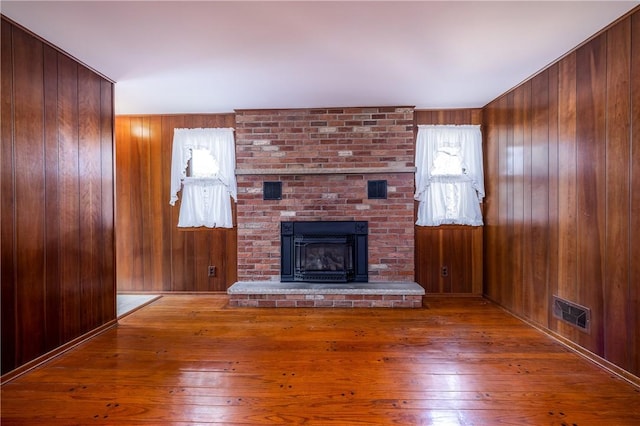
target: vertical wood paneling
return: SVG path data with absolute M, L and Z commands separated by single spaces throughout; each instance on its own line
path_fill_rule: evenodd
M 497 165 L 499 170 L 498 191 L 499 202 L 497 216 L 498 230 L 498 240 L 496 241 L 498 249 L 497 256 L 499 260 L 497 272 L 500 283 L 511 282 L 511 269 L 512 263 L 507 260 L 511 249 L 511 228 L 509 218 L 510 206 L 512 202 L 509 197 L 509 172 L 508 143 L 512 120 L 511 115 L 512 102 L 509 102 L 509 96 L 503 96 L 498 102 L 498 115 L 497 119 L 500 124 L 498 127 L 498 161 Z M 505 306 L 509 308 L 513 305 L 511 295 L 513 291 L 513 287 L 501 285 L 498 289 L 498 300 Z
M 144 160 L 146 156 L 144 151 L 147 144 L 142 140 L 144 132 L 143 125 L 141 117 L 136 117 L 131 120 L 130 126 L 131 132 L 129 155 L 131 164 L 129 187 L 130 198 L 129 203 L 130 212 L 129 234 L 131 249 L 131 256 L 130 260 L 132 273 L 129 279 L 136 289 L 144 290 L 145 286 L 144 279 L 144 257 L 137 254 L 144 251 L 145 243 L 143 229 L 145 225 L 145 211 L 143 208 L 143 198 L 146 193 L 146 181 L 147 175 Z M 116 165 L 116 174 L 120 168 Z M 117 209 L 119 214 L 120 208 Z
M 113 149 L 112 126 L 113 121 L 112 84 L 103 79 L 44 42 L 12 24 L 2 17 L 2 195 L 1 199 L 2 253 L 2 375 L 41 360 L 51 351 L 115 319 L 113 212 L 113 193 L 111 187 L 113 166 L 111 154 L 105 161 L 104 154 Z M 104 93 L 109 93 L 107 104 L 102 102 Z
M 527 215 L 527 208 L 526 198 L 530 190 L 529 182 L 525 175 L 525 161 L 530 143 L 530 131 L 528 127 L 528 114 L 530 107 L 530 83 L 526 83 L 514 90 L 513 103 L 513 128 L 512 137 L 508 140 L 507 157 L 510 180 L 510 192 L 509 197 L 512 201 L 510 207 L 509 218 L 511 231 L 510 238 L 511 265 L 510 269 L 512 282 L 522 281 L 524 270 L 523 258 L 524 254 L 525 234 L 524 228 Z M 518 311 L 522 310 L 523 304 L 523 287 L 513 287 L 512 308 Z
M 235 127 L 235 118 L 233 114 L 200 114 L 195 115 L 143 116 L 120 116 L 116 118 L 116 156 L 118 220 L 117 235 L 118 291 L 165 292 L 224 291 L 237 280 L 236 245 L 236 229 L 177 229 L 180 200 L 173 207 L 169 205 L 171 158 L 174 128 L 215 127 Z M 208 277 L 207 270 L 209 265 L 216 266 L 216 277 Z
M 631 68 L 630 72 L 631 80 L 631 129 L 633 129 L 631 136 L 631 169 L 630 214 L 629 229 L 633 232 L 630 236 L 630 258 L 629 295 L 627 305 L 629 310 L 628 333 L 629 338 L 628 345 L 630 352 L 629 370 L 640 376 L 640 317 L 640 261 L 640 239 L 637 232 L 640 228 L 640 180 L 640 130 L 640 83 L 640 79 L 636 76 L 640 75 L 640 13 L 635 13 L 631 18 L 632 25 L 631 32 Z
M 576 126 L 576 56 L 574 51 L 559 63 L 558 112 L 558 162 L 560 166 L 558 172 L 558 212 L 559 216 L 558 231 L 558 285 L 556 294 L 560 297 L 577 302 L 578 298 L 577 265 L 579 256 L 577 240 L 577 167 L 576 163 L 577 151 Z M 578 338 L 578 330 L 560 321 L 554 320 L 555 324 L 552 328 L 574 341 Z
M 639 375 L 639 357 L 640 321 L 638 311 L 638 217 L 640 164 L 638 149 L 639 60 L 640 48 L 638 23 L 640 12 L 636 11 L 531 79 L 488 105 L 484 110 L 485 131 L 487 147 L 486 171 L 487 199 L 485 235 L 485 294 L 513 312 L 554 332 L 635 375 Z M 554 294 L 591 309 L 590 331 L 585 332 L 553 317 L 551 299 Z M 518 150 L 522 134 L 524 151 L 523 163 L 511 156 Z M 530 106 L 521 95 L 530 90 L 531 96 Z M 526 138 L 528 128 L 531 135 L 530 143 Z M 524 225 L 519 228 L 518 223 L 522 218 Z
M 547 273 L 547 265 L 549 261 L 549 231 L 545 226 L 549 221 L 549 199 L 550 195 L 549 180 L 550 157 L 549 90 L 549 73 L 548 69 L 532 79 L 531 152 L 527 167 L 527 176 L 530 183 L 530 190 L 527 210 L 530 211 L 527 223 L 524 263 L 525 272 L 523 282 L 524 311 L 528 317 L 539 324 L 546 325 L 548 320 L 549 296 Z
M 78 138 L 78 88 L 77 63 L 66 56 L 58 56 L 58 71 L 67 78 L 60 78 L 58 86 L 59 165 L 60 213 L 59 219 L 60 233 L 62 302 L 61 313 L 63 321 L 63 340 L 68 341 L 81 334 L 81 319 L 82 311 L 75 308 L 82 305 L 81 292 L 78 286 L 80 278 L 79 272 L 80 260 L 80 237 L 79 233 L 80 225 L 79 171 Z
M 101 156 L 95 153 L 101 154 L 101 140 L 100 136 L 101 120 L 100 114 L 101 78 L 84 67 L 78 67 L 78 107 L 80 112 L 79 119 L 78 159 L 80 176 L 79 192 L 80 202 L 80 269 L 81 303 L 87 307 L 83 312 L 82 323 L 91 325 L 93 329 L 99 325 L 101 304 L 92 305 L 91 300 L 99 300 L 100 267 L 103 257 L 102 252 L 101 229 L 102 211 L 101 174 Z
M 14 110 L 13 99 L 14 94 L 13 77 L 13 37 L 12 26 L 2 19 L 0 42 L 1 71 L 0 88 L 2 94 L 0 112 L 1 149 L 0 158 L 0 243 L 1 266 L 0 277 L 0 310 L 2 317 L 0 322 L 1 334 L 2 355 L 0 359 L 2 372 L 8 371 L 16 367 L 16 321 L 17 313 L 15 308 L 16 292 L 15 280 L 16 268 L 16 255 L 14 243 L 15 229 L 15 205 L 14 168 L 13 164 L 14 152 L 14 143 L 13 134 L 14 124 L 12 119 Z
M 172 144 L 166 143 L 160 143 L 162 177 L 160 200 L 160 209 L 162 220 L 162 229 L 163 247 L 161 260 L 163 265 L 162 274 L 163 274 L 162 287 L 162 291 L 169 291 L 173 289 L 173 277 L 176 272 L 172 260 L 174 243 L 173 238 L 173 212 L 177 209 L 169 207 L 170 177 L 172 149 Z M 164 141 L 165 135 L 169 133 L 169 128 L 173 129 L 173 124 L 168 117 L 159 117 L 159 124 L 158 133 L 152 133 L 153 140 L 159 139 Z
M 482 293 L 483 258 L 482 254 L 483 242 L 483 227 L 456 226 L 447 225 L 438 227 L 415 227 L 415 280 L 429 293 L 449 293 L 478 294 Z M 482 109 L 454 109 L 452 110 L 414 110 L 414 118 L 416 125 L 427 124 L 444 124 L 449 125 L 482 124 Z M 442 267 L 447 268 L 447 276 L 442 275 Z
M 103 247 L 100 276 L 101 282 L 101 293 L 100 297 L 102 314 L 101 323 L 106 323 L 116 316 L 115 233 L 115 205 L 114 156 L 114 112 L 113 83 L 102 79 L 101 84 L 101 129 L 100 136 L 101 144 L 100 148 L 101 162 L 101 192 L 102 196 L 101 223 L 101 243 Z
M 168 191 L 164 192 L 164 183 L 169 183 L 169 177 L 163 168 L 162 144 L 156 143 L 149 143 L 149 195 L 148 230 L 150 242 L 150 275 L 145 278 L 145 286 L 150 289 L 165 288 L 170 284 L 170 274 L 165 275 L 163 254 L 165 250 L 164 246 L 168 239 L 166 233 L 167 228 L 164 223 L 163 207 L 168 203 Z M 153 116 L 147 118 L 147 129 L 146 136 L 147 140 L 152 140 L 160 135 L 161 129 L 161 117 Z M 150 184 L 153 182 L 160 182 L 163 184 Z
M 43 84 L 34 85 L 33 82 L 40 82 L 44 81 L 43 68 L 43 44 L 36 39 L 23 32 L 14 32 L 14 68 L 23 71 L 14 73 L 14 90 L 21 95 L 14 98 L 15 116 L 20 118 L 20 124 L 14 128 L 15 141 L 14 150 L 15 207 L 16 211 L 15 226 L 15 249 L 18 254 L 16 267 L 17 271 L 16 279 L 21 285 L 17 286 L 17 302 L 16 309 L 23 314 L 18 316 L 17 326 L 18 352 L 18 363 L 24 363 L 44 352 L 45 318 L 44 308 L 45 304 L 44 220 L 45 214 L 43 201 L 45 192 L 44 161 L 43 153 L 44 149 L 43 138 L 44 126 L 42 114 L 44 107 Z
M 579 334 L 579 344 L 600 355 L 603 351 L 602 281 L 603 282 L 605 218 L 605 145 L 606 69 L 606 35 L 601 35 L 576 51 L 577 94 L 576 103 L 578 148 L 577 153 L 577 167 L 579 171 L 577 181 L 577 207 L 578 211 L 577 236 L 581 254 L 578 264 L 578 281 L 579 285 L 578 302 L 592 309 L 593 320 L 591 324 L 591 331 L 589 335 Z
M 140 257 L 142 269 L 142 273 L 141 277 L 143 290 L 148 291 L 152 289 L 153 237 L 153 212 L 151 206 L 151 188 L 153 185 L 151 178 L 151 165 L 153 161 L 151 157 L 151 144 L 148 143 L 150 130 L 148 117 L 142 117 L 139 122 L 140 128 L 140 135 L 136 140 L 137 144 L 138 178 L 135 182 L 138 190 L 139 203 L 140 231 L 141 235 L 140 242 L 142 251 L 150 255 Z
M 491 296 L 497 301 L 501 282 L 496 278 L 500 267 L 498 254 L 499 228 L 498 224 L 499 190 L 498 192 L 500 174 L 493 172 L 493 165 L 499 164 L 500 158 L 499 154 L 498 133 L 501 124 L 497 118 L 498 102 L 494 102 L 484 109 L 483 120 L 491 125 L 484 125 L 483 132 L 484 141 L 483 160 L 485 175 L 485 189 L 486 195 L 484 200 L 483 255 L 483 262 L 484 268 L 482 276 L 492 278 L 483 280 L 483 293 Z
M 52 47 L 44 46 L 44 68 L 47 72 L 47 77 L 44 82 L 45 98 L 44 112 L 45 128 L 45 180 L 46 184 L 45 199 L 45 211 L 50 212 L 58 211 L 60 207 L 58 180 L 59 170 L 58 121 L 58 80 L 57 59 L 58 53 Z M 59 311 L 59 303 L 61 299 L 60 256 L 59 244 L 60 238 L 60 227 L 57 215 L 46 215 L 45 229 L 46 235 L 45 247 L 46 253 L 46 318 L 46 349 L 50 350 L 60 345 L 61 341 L 63 323 Z
M 548 105 L 549 112 L 548 167 L 549 176 L 548 209 L 548 222 L 541 221 L 537 224 L 538 228 L 547 229 L 549 234 L 548 243 L 546 247 L 548 259 L 548 267 L 538 266 L 543 269 L 539 274 L 546 274 L 548 293 L 546 300 L 546 312 L 547 323 L 541 319 L 540 323 L 543 327 L 547 324 L 551 329 L 557 329 L 557 323 L 552 313 L 553 296 L 558 294 L 560 263 L 559 243 L 560 239 L 560 210 L 559 205 L 560 201 L 559 190 L 560 168 L 566 165 L 559 162 L 559 119 L 560 115 L 559 108 L 559 67 L 557 63 L 548 68 L 549 76 Z M 543 157 L 539 163 L 535 163 L 534 168 L 545 168 Z M 530 303 L 544 303 L 533 299 Z M 543 141 L 537 142 L 544 145 Z
M 630 157 L 631 150 L 630 131 L 630 67 L 631 23 L 629 18 L 607 32 L 606 75 L 606 115 L 607 119 L 606 136 L 606 197 L 605 204 L 606 212 L 605 263 L 603 284 L 605 297 L 603 311 L 604 325 L 604 354 L 606 358 L 618 365 L 625 365 L 629 363 L 627 348 L 617 343 L 629 340 L 629 313 L 627 301 L 629 294 L 629 266 L 632 261 L 630 257 L 630 235 L 629 231 L 631 182 Z
M 115 205 L 117 211 L 115 227 L 116 231 L 115 239 L 117 259 L 132 259 L 133 255 L 131 232 L 132 219 L 131 214 L 131 173 L 132 169 L 131 162 L 131 120 L 115 120 L 115 130 L 116 150 L 115 154 L 116 160 L 116 175 L 115 180 L 116 184 Z M 118 286 L 133 289 L 135 284 L 132 280 L 133 276 L 132 261 L 121 262 L 117 260 L 117 278 Z

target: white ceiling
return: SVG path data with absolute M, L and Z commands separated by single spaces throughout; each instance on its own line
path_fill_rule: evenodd
M 237 109 L 412 105 L 420 109 L 481 107 L 550 64 L 636 6 L 640 1 L 494 1 L 288 1 L 230 1 L 1 1 L 1 12 L 115 82 L 116 114 L 215 113 Z

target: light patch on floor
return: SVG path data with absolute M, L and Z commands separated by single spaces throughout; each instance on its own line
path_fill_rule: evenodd
M 157 295 L 125 294 L 117 294 L 117 317 L 119 318 L 161 297 L 162 296 Z

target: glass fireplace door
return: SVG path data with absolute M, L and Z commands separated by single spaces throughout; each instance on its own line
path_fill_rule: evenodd
M 353 238 L 349 236 L 295 236 L 294 241 L 294 270 L 295 280 L 322 282 L 346 282 L 353 279 L 354 271 L 354 245 Z

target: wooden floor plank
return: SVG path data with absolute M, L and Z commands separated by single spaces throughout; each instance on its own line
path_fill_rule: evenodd
M 120 320 L 119 325 L 34 370 L 2 386 L 2 425 L 39 424 L 180 425 L 192 424 L 249 425 L 288 424 L 343 425 L 387 424 L 506 425 L 640 425 L 640 390 L 572 352 L 550 338 L 480 298 L 429 299 L 424 309 L 310 309 L 228 308 L 225 295 L 177 295 L 164 297 Z

